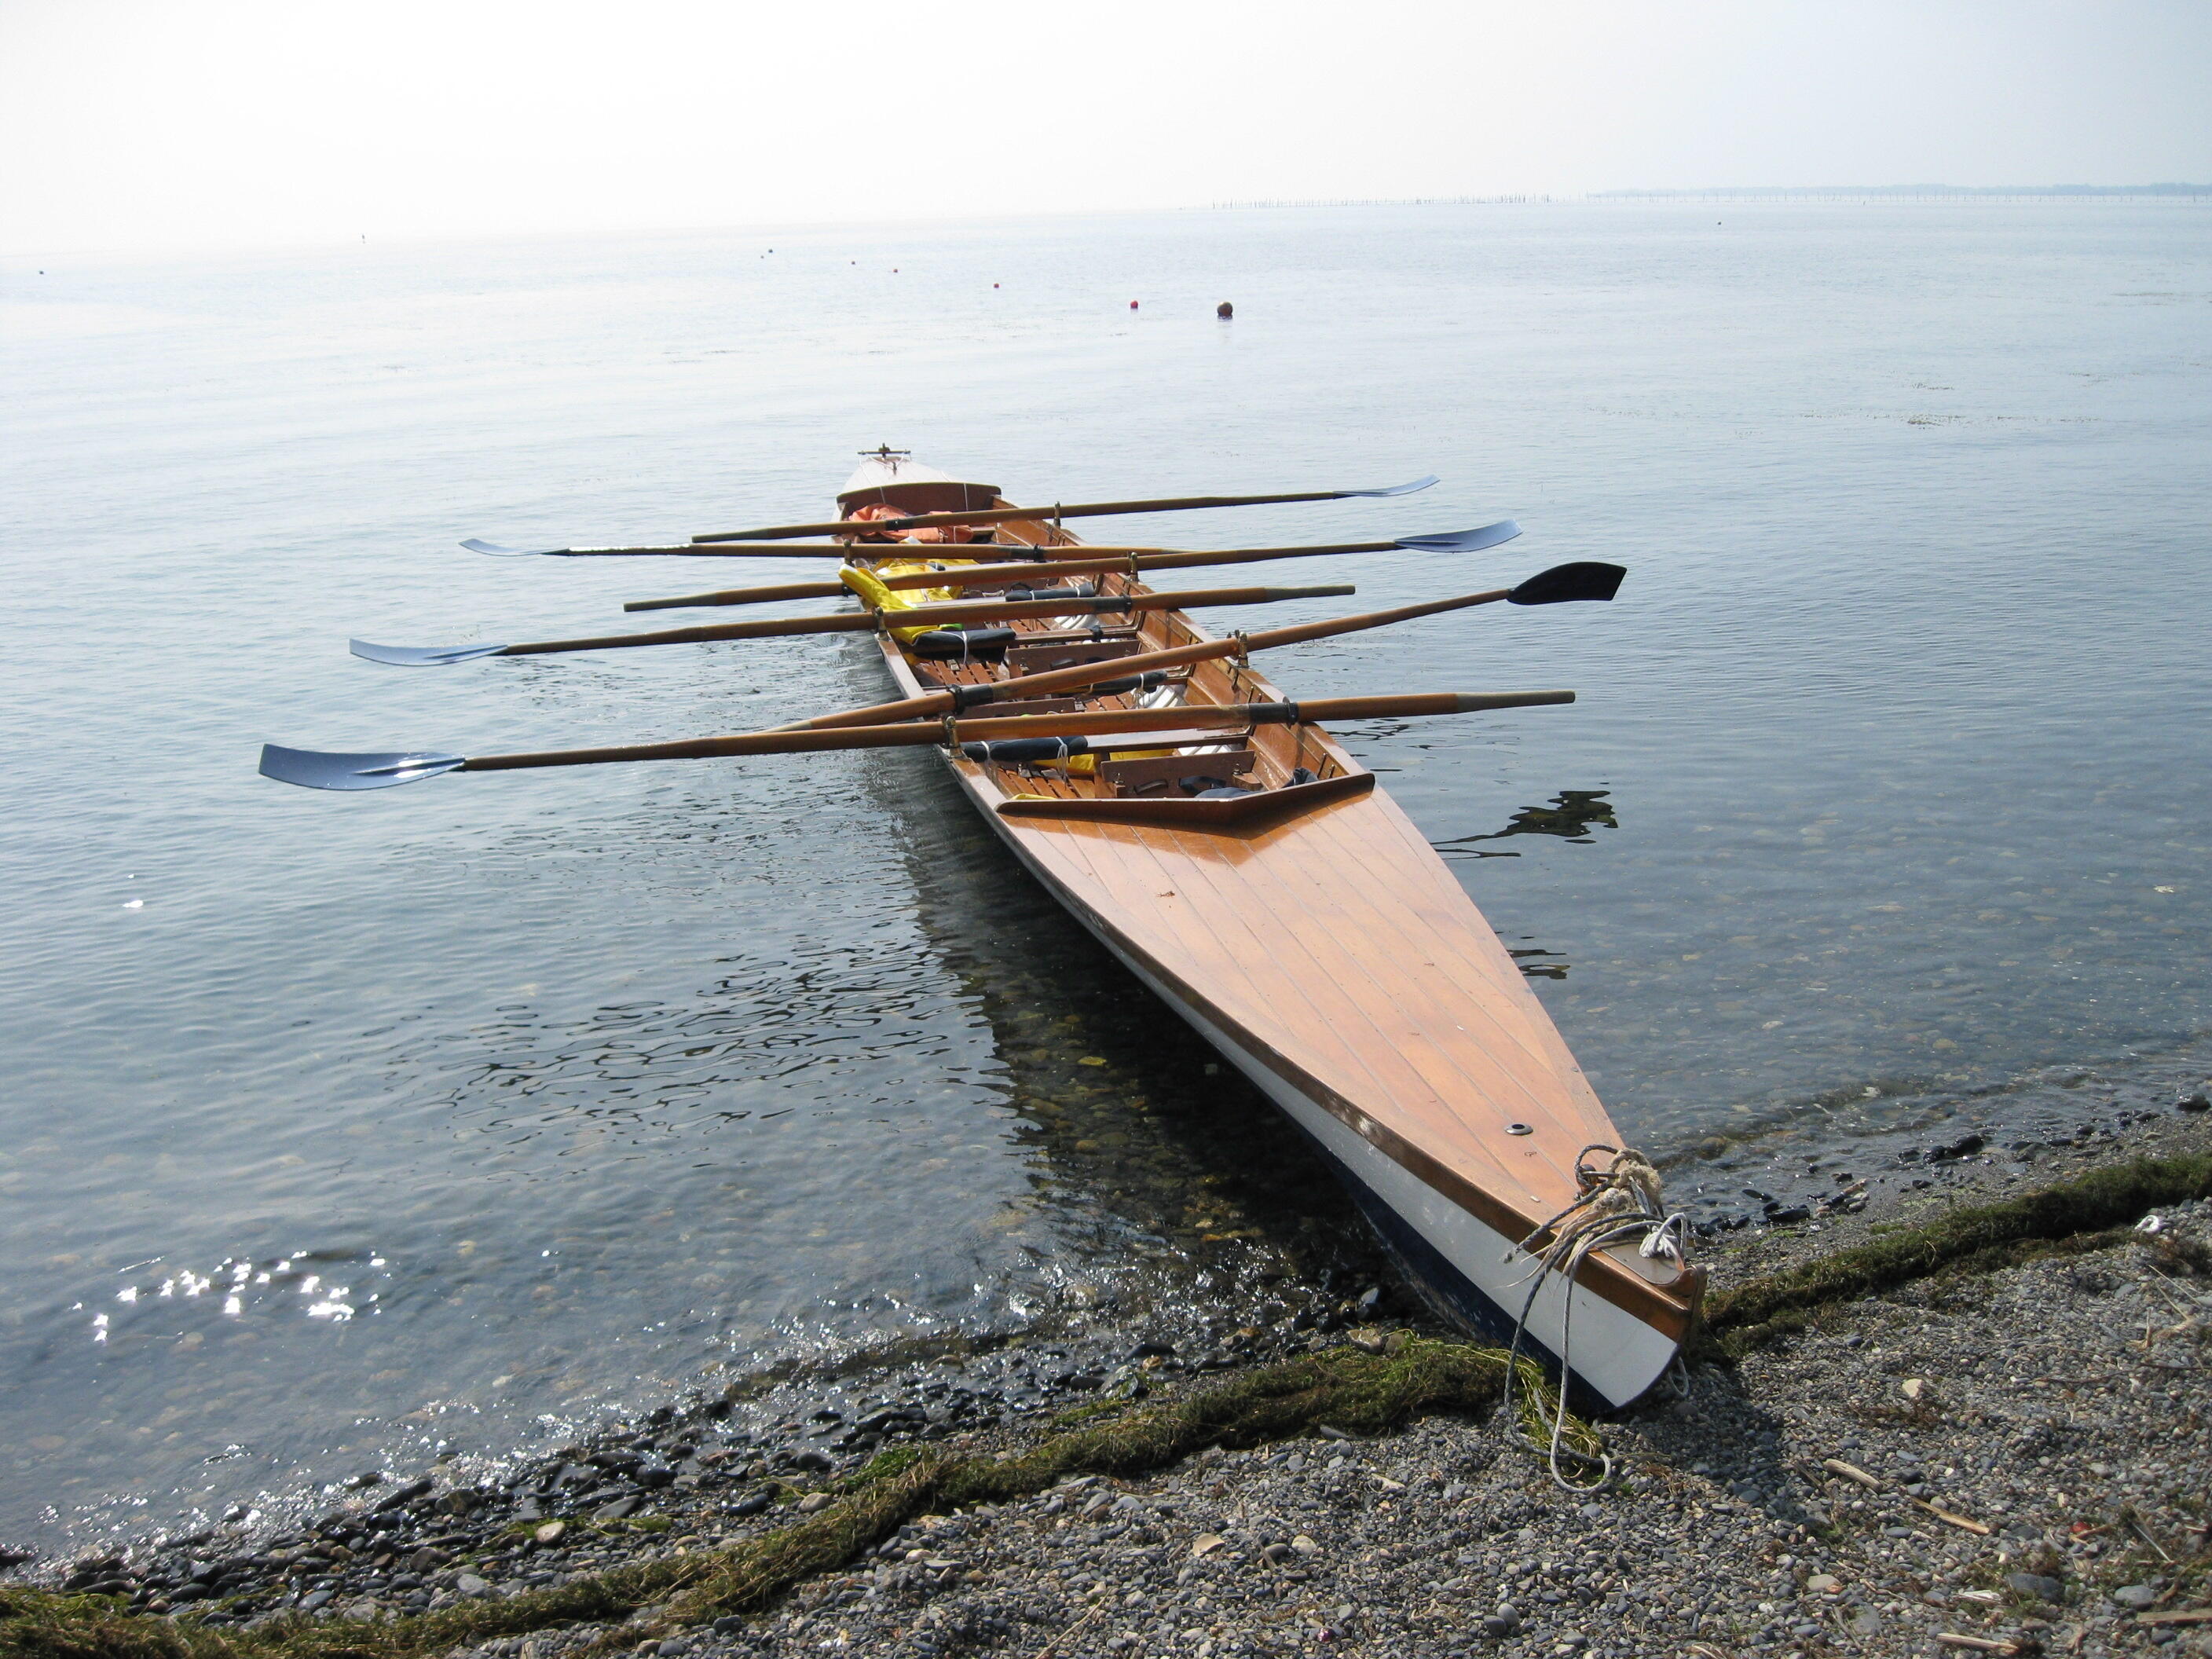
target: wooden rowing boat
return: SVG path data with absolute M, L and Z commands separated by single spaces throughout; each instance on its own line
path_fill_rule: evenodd
M 1620 1144 L 1605 1110 L 1510 957 L 1444 863 L 1369 771 L 1316 724 L 1094 734 L 1083 754 L 1037 756 L 1034 741 L 1016 758 L 975 744 L 942 750 L 957 785 L 1019 860 L 1070 914 L 1281 1109 L 1317 1145 L 1425 1292 L 1445 1313 L 1498 1337 L 1525 1316 L 1525 1342 L 1612 1405 L 1628 1403 L 1664 1374 L 1687 1334 L 1704 1280 L 1673 1240 L 1649 1254 L 1629 1241 L 1595 1248 L 1569 1272 L 1550 1271 L 1522 1245 L 1591 1193 L 1584 1153 Z M 976 586 L 887 588 L 881 580 L 963 563 L 1030 559 L 1081 543 L 1045 516 L 998 520 L 981 542 L 959 545 L 857 540 L 848 580 L 881 612 L 884 663 L 903 697 L 1214 638 L 1180 610 L 1136 610 L 1117 626 L 1110 617 L 1023 617 L 965 638 L 896 623 L 900 608 L 982 596 Z M 1195 662 L 1184 678 L 1100 696 L 1077 690 L 1027 703 L 1006 687 L 990 712 L 1012 714 L 1280 702 L 1282 695 L 1244 659 Z M 837 495 L 842 517 L 878 502 L 907 514 L 1016 510 L 997 491 L 877 452 Z M 1151 593 L 1133 571 L 1097 574 L 1100 596 Z
M 959 787 L 1049 893 L 1291 1118 L 1334 1165 L 1364 1211 L 1440 1310 L 1543 1355 L 1607 1404 L 1633 1400 L 1668 1369 L 1687 1333 L 1703 1282 L 1648 1161 L 1613 1146 L 1613 1127 L 1512 960 L 1431 846 L 1321 720 L 1445 714 L 1572 702 L 1571 691 L 1425 693 L 1291 703 L 1250 665 L 1252 652 L 1495 602 L 1534 605 L 1611 599 L 1624 572 L 1602 562 L 1565 564 L 1507 587 L 1218 640 L 1177 608 L 1348 592 L 1350 587 L 1242 587 L 1157 593 L 1140 580 L 1147 569 L 1401 546 L 1438 553 L 1498 545 L 1520 533 L 1513 523 L 1384 543 L 1211 552 L 1085 550 L 1060 518 L 1404 495 L 1431 485 L 1076 504 L 1047 513 L 1007 503 L 995 487 L 933 471 L 887 448 L 873 453 L 838 497 L 838 520 L 696 538 L 694 546 L 537 550 L 565 556 L 669 555 L 712 542 L 843 560 L 836 580 L 638 602 L 643 610 L 854 592 L 866 611 L 522 643 L 408 647 L 353 641 L 355 655 L 400 666 L 445 666 L 483 658 L 873 630 L 901 700 L 761 732 L 599 748 L 470 757 L 437 751 L 335 753 L 264 745 L 263 774 L 317 790 L 377 790 L 453 772 L 799 754 L 843 748 L 940 747 Z M 768 548 L 767 538 L 820 532 L 836 539 Z

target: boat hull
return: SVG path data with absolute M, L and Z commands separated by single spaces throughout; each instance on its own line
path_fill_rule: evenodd
M 1322 1090 L 1302 1088 L 1251 1035 L 1215 1022 L 1182 995 L 1163 965 L 1148 961 L 1103 917 L 1056 880 L 955 768 L 955 777 L 1016 858 L 1087 932 L 1285 1113 L 1324 1156 L 1361 1209 L 1440 1312 L 1494 1341 L 1508 1341 L 1526 1310 L 1523 1350 L 1582 1382 L 1610 1407 L 1627 1405 L 1660 1380 L 1680 1347 L 1681 1333 L 1663 1330 L 1583 1285 L 1548 1272 L 1508 1236 L 1427 1182 L 1345 1123 L 1322 1098 Z
M 1526 980 L 1449 868 L 1365 768 L 1318 725 L 1258 727 L 1243 743 L 1268 750 L 1263 787 L 1224 799 L 1126 793 L 1085 789 L 1046 771 L 1001 769 L 987 757 L 940 750 L 958 787 L 1025 868 L 1092 935 L 1281 1109 L 1334 1165 L 1365 1213 L 1440 1310 L 1496 1339 L 1525 1322 L 1523 1344 L 1608 1406 L 1627 1404 L 1664 1374 L 1689 1332 L 1703 1273 L 1619 1244 L 1589 1253 L 1571 1284 L 1519 1247 L 1579 1199 L 1583 1155 L 1619 1144 L 1613 1125 Z M 1272 702 L 1283 696 L 1241 656 L 1200 662 L 1181 695 L 1192 703 Z M 1072 648 L 1117 653 L 1215 641 L 1181 611 L 1151 611 L 1137 639 L 1088 647 L 1066 632 L 1038 655 L 1048 668 Z M 922 665 L 890 629 L 878 636 L 888 672 L 909 698 L 938 688 L 944 665 Z M 1000 539 L 1073 551 L 1080 544 L 1054 525 L 1032 520 L 1000 525 Z M 1194 747 L 1188 765 L 1203 776 L 1208 757 Z M 929 549 L 929 557 L 974 557 L 967 550 Z M 988 677 L 963 658 L 959 674 Z

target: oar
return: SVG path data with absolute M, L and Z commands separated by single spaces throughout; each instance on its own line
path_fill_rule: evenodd
M 1168 551 L 1115 554 L 1089 548 L 1078 549 L 1085 556 L 1045 562 L 963 565 L 881 577 L 884 586 L 896 590 L 1028 582 L 1116 571 L 1139 571 L 1243 563 L 1307 556 L 1337 556 L 1403 550 L 1459 553 L 1485 550 L 1516 538 L 1522 532 L 1516 521 L 1505 520 L 1481 528 L 1451 533 L 1409 537 L 1382 542 L 1210 551 Z M 844 590 L 841 582 L 829 581 L 739 588 L 624 604 L 624 611 L 635 612 L 663 609 L 733 605 L 836 595 Z
M 714 758 L 1124 732 L 1423 716 L 1572 702 L 1571 690 L 1515 693 L 1424 694 L 1140 710 L 1115 710 L 826 730 L 766 732 L 647 744 L 468 757 L 430 751 L 343 755 L 264 745 L 259 769 L 263 775 L 303 787 L 343 791 L 386 787 L 450 771 L 492 771 L 658 760 Z
M 1207 641 L 1095 663 L 1079 665 L 976 684 L 955 686 L 910 698 L 821 716 L 779 729 L 787 731 L 876 725 L 911 719 L 927 719 L 1001 700 L 1028 699 L 1096 684 L 1098 681 L 1355 632 L 1435 614 L 1498 602 L 1532 605 L 1581 601 L 1610 601 L 1627 573 L 1622 567 L 1594 562 L 1576 562 L 1550 568 L 1510 589 L 1500 588 L 1360 615 L 1273 629 L 1223 640 Z
M 921 514 L 865 522 L 867 532 L 878 532 L 1033 520 L 1144 514 L 1255 505 L 1328 501 L 1362 497 L 1395 497 L 1423 490 L 1439 482 L 1436 476 L 1430 475 L 1392 487 L 1227 496 L 1224 495 L 991 509 Z M 857 527 L 850 520 L 777 526 L 694 536 L 696 544 L 771 540 L 781 538 L 849 533 Z
M 507 556 L 681 556 L 731 558 L 818 557 L 844 559 L 854 553 L 856 543 L 850 539 L 826 543 L 818 541 L 708 546 L 692 544 L 629 547 L 574 548 L 527 548 L 507 546 L 473 538 L 459 544 L 472 552 Z M 883 542 L 856 544 L 863 554 L 869 556 L 894 556 L 919 550 L 951 553 L 959 557 L 961 549 L 973 547 L 987 551 L 1024 545 L 1020 544 L 906 544 Z M 1124 554 L 1169 551 L 1152 544 L 1139 546 L 1081 544 L 1085 552 Z M 842 521 L 840 528 L 848 538 L 878 527 L 880 521 Z
M 352 653 L 368 659 L 396 665 L 445 665 L 493 655 L 510 656 L 843 632 L 872 632 L 881 624 L 897 627 L 1209 606 L 1272 603 L 1299 598 L 1337 596 L 1357 591 L 1350 586 L 1226 588 L 1102 598 L 1063 598 L 1020 601 L 983 600 L 925 606 L 882 612 L 869 611 L 704 626 L 638 634 L 512 644 L 416 647 L 386 646 L 359 640 L 349 641 Z

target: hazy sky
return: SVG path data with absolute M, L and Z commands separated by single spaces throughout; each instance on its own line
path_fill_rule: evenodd
M 892 5 L 872 0 L 0 0 L 0 250 L 14 252 L 753 223 L 1181 205 L 1230 198 L 1547 192 L 1720 184 L 2130 182 L 2212 178 L 2212 0 L 1686 1 L 1672 4 L 1536 0 L 1305 4 L 1304 0 L 942 0 Z

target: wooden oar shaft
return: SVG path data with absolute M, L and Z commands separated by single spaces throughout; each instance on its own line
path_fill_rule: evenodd
M 1046 599 L 1022 601 L 994 599 L 950 602 L 878 612 L 886 622 L 900 626 L 924 623 L 933 623 L 1082 614 L 1104 614 L 1181 609 L 1186 606 L 1236 605 L 1278 602 L 1298 598 L 1340 596 L 1356 590 L 1344 585 L 1296 587 L 1243 587 L 1192 590 L 1102 597 Z
M 1237 728 L 1255 725 L 1434 715 L 1573 702 L 1572 691 L 1479 694 L 1440 693 L 1355 697 L 1254 704 L 1197 705 L 1148 710 L 1112 710 L 958 720 L 943 725 L 916 722 L 836 729 L 763 732 L 659 744 L 469 757 L 460 770 L 485 771 L 658 760 L 713 758 L 898 747 L 1033 737 L 1069 737 L 1164 730 Z
M 970 551 L 988 552 L 1021 547 L 1023 544 L 980 544 L 857 542 L 848 539 L 833 542 L 756 543 L 739 545 L 707 545 L 696 544 L 642 547 L 545 550 L 546 556 L 576 557 L 605 556 L 680 556 L 737 558 L 816 557 L 843 559 L 858 551 L 865 557 L 936 556 L 967 557 Z M 1164 551 L 1156 545 L 1106 545 L 1085 543 L 1080 544 L 1085 552 L 1122 554 Z M 861 527 L 846 522 L 839 526 L 851 533 Z M 883 527 L 878 521 L 865 526 L 872 531 Z
M 951 603 L 883 612 L 848 613 L 820 617 L 786 617 L 573 640 L 531 642 L 506 646 L 499 654 L 521 655 L 830 633 L 872 631 L 881 623 L 902 627 L 998 620 L 1032 619 L 1083 614 L 1109 614 L 1164 609 L 1273 603 L 1297 598 L 1335 596 L 1355 591 L 1347 586 L 1307 587 L 1243 587 L 1085 599 L 1067 598 L 1022 601 L 986 600 Z
M 627 602 L 623 608 L 626 613 L 672 608 L 688 608 L 778 602 L 805 599 L 833 597 L 850 592 L 841 580 L 780 584 L 661 599 Z
M 1072 576 L 1126 571 L 1133 566 L 1139 571 L 1206 567 L 1272 561 L 1299 556 L 1341 555 L 1388 550 L 1397 545 L 1390 541 L 1358 544 L 1212 551 L 1168 551 L 1090 556 L 1052 561 L 951 567 L 939 571 L 913 572 L 881 578 L 886 586 L 898 590 L 940 586 L 978 586 L 1056 580 Z
M 1334 545 L 1212 551 L 1170 551 L 1114 556 L 1109 553 L 1078 559 L 951 566 L 944 569 L 911 572 L 879 578 L 886 587 L 901 591 L 939 587 L 983 586 L 1046 582 L 1072 577 L 1135 570 L 1141 571 L 1244 563 L 1310 556 L 1328 556 L 1389 550 L 1396 543 L 1365 543 Z M 831 595 L 842 590 L 838 582 L 788 584 L 714 591 L 672 598 L 625 603 L 625 611 L 736 605 Z
M 999 684 L 1024 697 L 1043 696 L 1106 680 L 1235 655 L 1243 651 L 1297 643 L 1505 599 L 1511 590 L 1498 589 L 1371 613 L 1251 634 L 1239 638 L 1201 641 L 1135 655 L 1023 676 Z M 890 702 L 817 717 L 787 729 L 828 729 L 933 717 L 953 710 L 957 701 L 951 692 L 937 692 Z
M 829 633 L 872 631 L 876 625 L 872 614 L 842 614 L 819 617 L 769 618 L 755 622 L 693 627 L 644 633 L 514 644 L 504 647 L 498 654 L 525 655 Z
M 1333 490 L 1243 495 L 1221 495 L 990 509 L 910 515 L 903 518 L 866 521 L 868 529 L 881 532 L 988 524 L 1024 520 L 1042 520 L 1206 509 L 1240 506 L 1333 501 L 1366 492 Z M 781 538 L 839 534 L 854 528 L 852 520 L 704 534 L 692 538 L 697 544 L 770 540 Z
M 1249 634 L 1243 640 L 1247 648 L 1258 649 L 1298 643 L 1468 607 L 1505 600 L 1513 590 L 1498 588 L 1351 617 L 1294 625 Z

